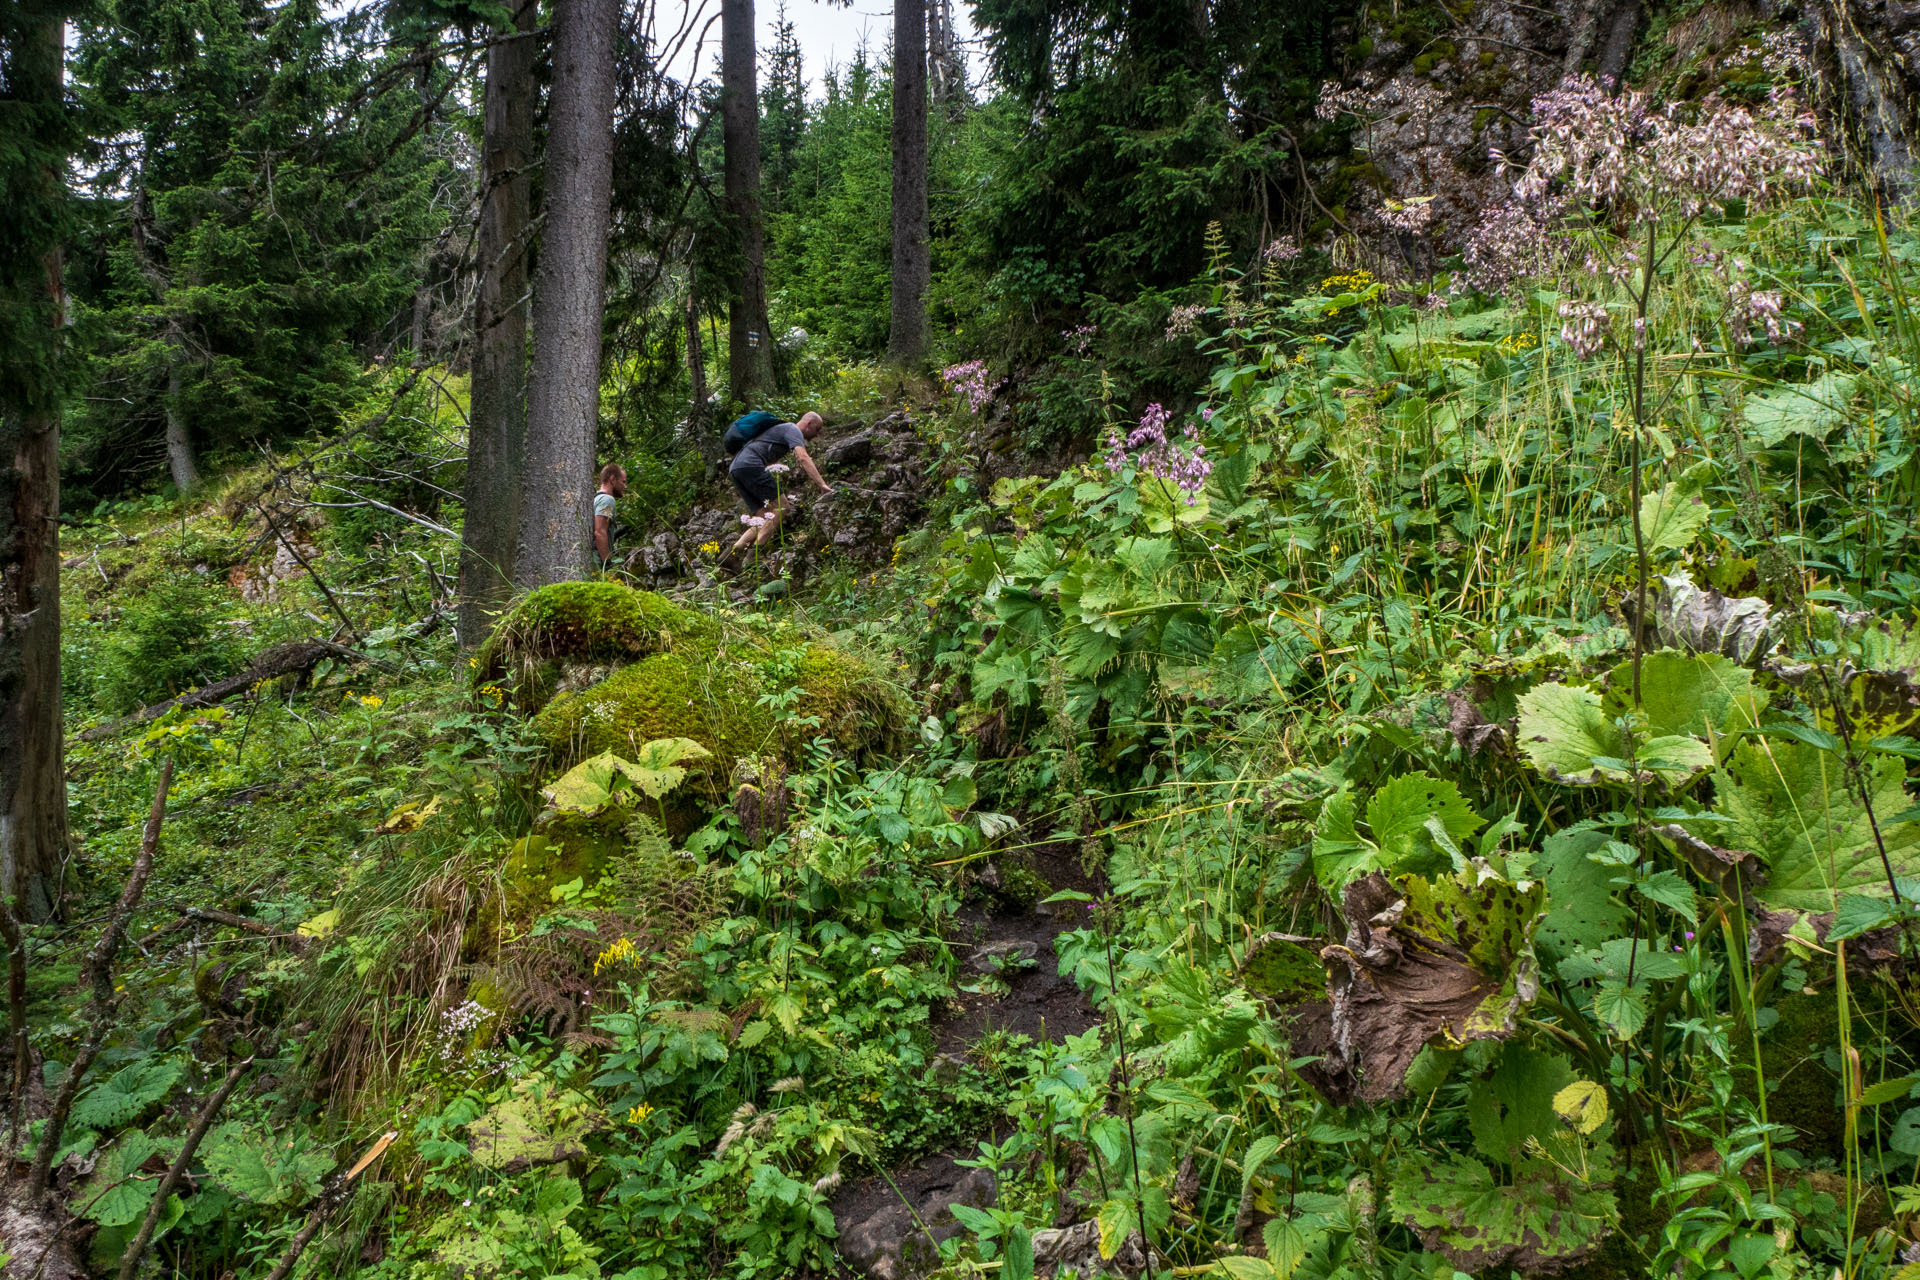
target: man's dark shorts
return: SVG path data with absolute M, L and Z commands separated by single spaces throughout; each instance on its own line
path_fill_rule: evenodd
M 743 467 L 729 472 L 732 483 L 741 496 L 750 513 L 757 513 L 778 497 L 778 487 L 772 474 L 764 467 Z

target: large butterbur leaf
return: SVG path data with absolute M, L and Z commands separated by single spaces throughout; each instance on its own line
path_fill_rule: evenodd
M 305 1202 L 317 1192 L 321 1178 L 335 1165 L 332 1157 L 301 1130 L 285 1135 L 250 1129 L 232 1121 L 210 1132 L 199 1155 L 214 1183 L 240 1199 L 263 1206 Z
M 1687 734 L 1645 733 L 1632 743 L 1597 691 L 1581 686 L 1547 683 L 1530 689 L 1519 698 L 1518 742 L 1524 756 L 1542 774 L 1557 781 L 1580 786 L 1629 781 L 1635 771 L 1676 785 L 1712 765 L 1714 759 L 1706 743 Z
M 1436 877 L 1406 876 L 1394 881 L 1376 871 L 1348 885 L 1342 896 L 1348 932 L 1342 942 L 1325 948 L 1329 998 L 1324 1033 L 1316 1026 L 1309 1035 L 1328 1040 L 1315 1078 L 1331 1096 L 1377 1102 L 1399 1095 L 1414 1059 L 1425 1046 L 1455 1047 L 1472 1039 L 1503 1039 L 1515 1030 L 1519 1010 L 1536 996 L 1538 988 L 1532 938 L 1544 911 L 1545 888 L 1537 883 L 1511 883 L 1493 874 L 1478 860 L 1461 873 Z
M 1486 1165 L 1465 1156 L 1441 1160 L 1422 1154 L 1399 1163 L 1393 1171 L 1387 1206 L 1390 1213 L 1414 1232 L 1430 1250 L 1443 1254 L 1458 1270 L 1481 1275 L 1505 1275 L 1510 1270 L 1526 1275 L 1553 1274 L 1574 1266 L 1597 1249 L 1618 1217 L 1615 1194 L 1601 1185 L 1576 1181 L 1554 1164 L 1535 1160 L 1516 1172 L 1511 1185 L 1500 1182 Z
M 1670 649 L 1644 654 L 1640 672 L 1641 708 L 1649 734 L 1656 736 L 1694 736 L 1718 745 L 1735 733 L 1758 726 L 1767 699 L 1755 690 L 1751 671 L 1719 653 L 1687 653 Z M 1632 709 L 1632 663 L 1624 661 L 1608 674 L 1602 710 L 1613 717 Z
M 1705 483 L 1714 469 L 1712 463 L 1697 463 L 1676 480 L 1642 498 L 1639 509 L 1642 542 L 1649 555 L 1671 550 L 1682 550 L 1691 544 L 1709 519 L 1711 512 L 1702 495 Z
M 1817 442 L 1848 420 L 1848 404 L 1856 388 L 1856 375 L 1829 371 L 1808 384 L 1780 385 L 1748 397 L 1744 406 L 1744 415 L 1748 428 L 1767 446 L 1779 445 L 1790 436 L 1798 435 Z
M 1835 911 L 1842 894 L 1881 895 L 1889 893 L 1886 870 L 1867 810 L 1848 781 L 1842 754 L 1804 742 L 1767 737 L 1742 740 L 1716 775 L 1716 809 L 1731 821 L 1700 832 L 1733 848 L 1755 854 L 1766 868 L 1767 882 L 1756 891 L 1761 901 L 1772 908 L 1817 912 Z M 1861 774 L 1881 822 L 1880 837 L 1895 876 L 1910 876 L 1920 869 L 1920 824 L 1883 821 L 1913 806 L 1904 784 L 1905 765 L 1895 757 L 1872 755 L 1861 761 Z
M 1392 778 L 1371 795 L 1365 809 L 1365 831 L 1360 830 L 1356 796 L 1346 787 L 1327 798 L 1316 826 L 1313 853 L 1316 877 L 1330 893 L 1338 893 L 1345 885 L 1371 872 L 1439 871 L 1449 869 L 1460 855 L 1459 845 L 1484 825 L 1453 783 L 1421 772 Z

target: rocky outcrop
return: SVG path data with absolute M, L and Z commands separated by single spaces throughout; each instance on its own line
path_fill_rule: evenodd
M 929 1274 L 937 1266 L 938 1244 L 965 1230 L 950 1209 L 956 1204 L 983 1210 L 995 1204 L 996 1188 L 994 1176 L 985 1169 L 964 1169 L 944 1156 L 897 1180 L 891 1202 L 875 1206 L 870 1199 L 856 1193 L 835 1206 L 841 1224 L 836 1253 L 856 1274 L 874 1280 L 907 1280 Z
M 809 449 L 835 493 L 818 496 L 794 467 L 785 473 L 790 511 L 776 547 L 762 554 L 751 575 L 755 581 L 802 581 L 827 565 L 845 563 L 874 569 L 890 563 L 895 540 L 915 527 L 937 485 L 926 442 L 916 434 L 910 413 L 901 410 L 869 423 L 842 423 L 826 431 Z M 625 555 L 624 568 L 640 582 L 664 590 L 678 583 L 711 581 L 715 556 L 741 535 L 743 508 L 722 474 L 710 494 L 674 531 L 656 532 Z

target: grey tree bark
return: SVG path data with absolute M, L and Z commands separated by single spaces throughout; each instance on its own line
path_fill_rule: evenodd
M 468 460 L 463 489 L 465 517 L 460 563 L 456 636 L 463 647 L 483 642 L 494 614 L 511 595 L 519 530 L 527 411 L 527 269 L 536 96 L 535 2 L 522 0 L 512 27 L 495 31 L 496 38 L 512 35 L 489 48 L 483 122 L 483 169 L 476 251 L 478 267 L 474 301 Z
M 744 404 L 772 387 L 772 345 L 766 305 L 763 237 L 760 201 L 761 171 L 754 0 L 722 0 L 722 115 L 725 199 L 739 239 L 741 258 L 740 276 L 729 308 L 729 388 L 735 404 Z
M 184 340 L 176 321 L 170 321 L 167 336 L 170 358 L 165 415 L 165 445 L 171 478 L 181 494 L 191 494 L 199 489 L 201 481 L 198 471 L 189 427 L 180 407 L 182 365 L 185 361 Z
M 579 578 L 586 567 L 598 423 L 601 344 L 610 202 L 616 40 L 621 0 L 559 0 L 553 7 L 552 71 L 544 184 L 544 225 L 536 271 L 532 314 L 533 334 L 520 530 L 515 569 L 515 583 L 526 588 Z
M 17 918 L 38 921 L 52 917 L 59 907 L 59 885 L 68 843 L 61 709 L 59 563 L 58 549 L 60 412 L 56 386 L 46 385 L 22 402 L 0 406 L 0 895 L 12 900 Z M 6 51 L 6 69 L 15 100 L 56 111 L 62 96 L 64 22 L 48 13 L 16 22 L 17 44 Z M 56 241 L 37 246 L 40 278 L 30 305 L 35 319 L 54 330 L 44 338 L 56 359 L 65 315 L 61 249 Z M 42 209 L 65 202 L 58 171 L 44 173 L 23 200 Z M 45 225 L 27 217 L 25 227 Z
M 925 361 L 928 344 L 926 297 L 930 276 L 927 180 L 927 0 L 895 0 L 892 111 L 892 237 L 891 314 L 888 354 L 891 361 L 900 366 L 916 366 Z

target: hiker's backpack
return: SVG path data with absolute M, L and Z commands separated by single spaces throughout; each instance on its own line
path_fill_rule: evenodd
M 737 455 L 747 444 L 768 429 L 782 421 L 778 415 L 767 411 L 751 411 L 737 418 L 726 430 L 723 436 L 723 449 L 729 457 Z

